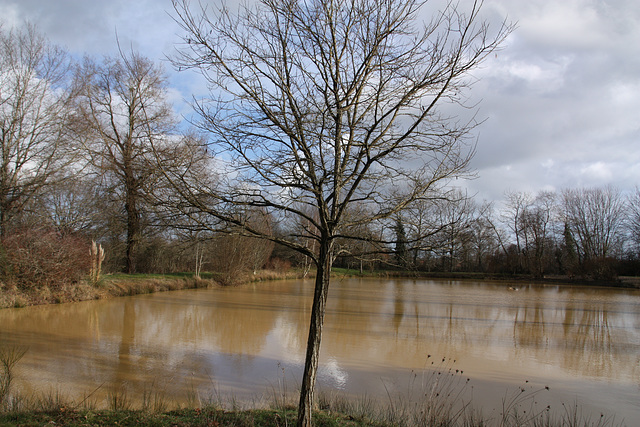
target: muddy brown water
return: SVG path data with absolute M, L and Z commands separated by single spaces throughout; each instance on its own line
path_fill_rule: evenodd
M 504 400 L 518 393 L 519 387 L 541 391 L 532 398 L 539 409 L 548 403 L 557 412 L 578 402 L 582 415 L 598 418 L 601 413 L 632 425 L 640 424 L 640 290 L 550 286 L 442 280 L 370 279 L 336 278 L 331 284 L 322 346 L 318 388 L 351 396 L 366 396 L 385 401 L 391 396 L 421 398 L 434 370 L 452 369 L 451 383 L 463 389 L 460 394 L 487 417 L 497 416 Z M 313 284 L 309 279 L 260 283 L 234 288 L 186 290 L 90 302 L 0 310 L 0 343 L 29 348 L 16 370 L 17 390 L 32 394 L 57 392 L 78 402 L 88 396 L 101 405 L 114 390 L 124 390 L 133 401 L 147 391 L 157 392 L 176 403 L 212 398 L 250 402 L 266 401 L 298 387 L 303 365 Z

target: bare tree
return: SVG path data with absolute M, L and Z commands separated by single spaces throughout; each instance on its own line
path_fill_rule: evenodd
M 553 233 L 554 215 L 557 210 L 555 203 L 556 197 L 555 193 L 546 191 L 541 191 L 532 199 L 525 196 L 520 199 L 528 202 L 522 205 L 516 222 L 518 225 L 518 240 L 520 243 L 521 252 L 526 262 L 529 273 L 533 274 L 537 278 L 543 277 L 545 269 L 545 260 L 548 256 L 553 244 Z
M 443 224 L 439 215 L 442 204 L 438 200 L 418 199 L 403 209 L 403 218 L 406 229 L 407 238 L 412 265 L 417 266 L 422 263 L 425 266 L 426 259 L 436 252 L 440 246 L 439 240 L 436 236 L 443 231 L 447 224 Z M 451 194 L 443 198 L 442 202 L 454 202 L 454 198 Z
M 628 217 L 628 225 L 630 234 L 632 241 L 635 243 L 637 252 L 640 256 L 640 188 L 636 187 L 635 192 L 629 195 L 627 202 L 629 219 Z
M 623 238 L 626 203 L 618 190 L 610 186 L 602 188 L 593 188 L 566 190 L 562 192 L 563 202 L 563 214 L 565 223 L 576 245 L 580 263 L 586 270 L 597 278 L 607 278 L 611 273 L 606 259 L 616 255 L 621 251 Z
M 164 171 L 192 207 L 242 229 L 248 234 L 272 239 L 313 259 L 317 269 L 306 357 L 300 396 L 298 425 L 309 425 L 330 273 L 339 249 L 336 242 L 347 237 L 360 224 L 392 217 L 416 199 L 432 197 L 453 178 L 466 174 L 473 146 L 466 137 L 477 123 L 445 115 L 439 106 L 445 103 L 462 103 L 462 92 L 469 84 L 469 72 L 497 47 L 511 28 L 503 24 L 491 37 L 488 26 L 479 19 L 480 1 L 466 14 L 451 3 L 424 25 L 416 21 L 425 2 L 408 0 L 292 1 L 261 0 L 233 14 L 225 8 L 214 14 L 203 8 L 193 12 L 187 0 L 173 0 L 178 20 L 185 31 L 184 44 L 173 61 L 179 69 L 194 68 L 202 73 L 212 88 L 211 98 L 196 102 L 201 127 L 211 135 L 210 154 L 218 160 L 222 178 L 210 189 L 182 174 Z M 239 204 L 260 207 L 282 221 L 301 216 L 308 225 L 304 236 L 267 236 L 232 215 Z M 372 214 L 358 218 L 348 215 L 350 205 L 357 203 Z M 316 240 L 316 252 L 301 243 L 301 238 Z
M 66 52 L 51 44 L 30 24 L 21 29 L 6 30 L 0 29 L 0 235 L 4 236 L 11 220 L 21 213 L 25 206 L 42 192 L 46 186 L 62 179 L 62 170 L 72 161 L 65 129 L 70 114 L 68 85 L 71 71 L 71 63 Z
M 29 210 L 33 211 L 34 221 L 41 225 L 48 224 L 62 234 L 81 232 L 90 235 L 94 238 L 99 238 L 103 228 L 103 219 L 106 215 L 101 202 L 106 195 L 101 193 L 95 181 L 81 174 L 74 174 L 74 176 L 68 177 L 61 182 L 57 182 L 47 186 L 47 191 L 31 204 Z
M 440 254 L 443 270 L 448 271 L 454 271 L 454 267 L 456 263 L 462 264 L 461 259 L 471 244 L 471 227 L 475 218 L 477 208 L 475 202 L 464 193 L 459 191 L 453 191 L 449 198 L 436 201 L 434 210 L 433 211 L 435 223 L 438 226 L 431 239 L 432 243 L 432 250 Z
M 149 59 L 133 52 L 127 56 L 123 53 L 117 58 L 105 58 L 101 64 L 87 57 L 78 69 L 76 78 L 77 104 L 76 136 L 82 141 L 89 156 L 89 161 L 101 178 L 101 183 L 124 212 L 122 221 L 126 226 L 126 242 L 125 269 L 129 274 L 135 271 L 136 252 L 141 240 L 145 215 L 149 213 L 145 201 L 145 194 L 158 175 L 151 161 L 152 144 L 166 140 L 174 128 L 176 121 L 171 107 L 167 100 L 167 82 L 163 70 Z
M 495 236 L 495 232 L 492 221 L 488 218 L 493 214 L 493 205 L 489 202 L 484 201 L 483 203 L 477 206 L 476 214 L 471 223 L 471 242 L 475 256 L 475 260 L 474 271 L 486 271 L 485 259 L 487 259 L 499 249 L 499 243 Z
M 505 194 L 506 198 L 505 207 L 500 216 L 500 220 L 508 232 L 515 241 L 517 270 L 522 270 L 524 267 L 524 259 L 523 255 L 524 247 L 523 234 L 524 226 L 522 222 L 524 217 L 523 214 L 532 201 L 532 196 L 526 192 L 521 192 L 509 191 Z M 502 245 L 503 249 L 507 255 L 507 245 Z
M 256 274 L 258 269 L 262 268 L 269 259 L 273 250 L 274 243 L 266 239 L 244 236 L 240 228 L 237 233 L 223 233 L 214 239 L 215 247 L 212 251 L 212 257 L 211 264 L 216 272 L 221 273 L 220 280 L 223 284 L 236 284 L 243 281 L 245 275 L 250 272 Z M 272 220 L 268 214 L 261 209 L 244 207 L 237 215 L 242 223 L 266 235 L 272 235 Z
M 510 242 L 511 234 L 511 221 L 508 215 L 504 212 L 497 214 L 493 205 L 488 205 L 482 214 L 481 219 L 492 233 L 498 248 L 494 254 L 494 269 L 496 260 L 501 254 L 505 261 L 503 264 L 508 268 L 508 271 L 514 274 L 517 272 L 519 265 L 519 253 L 515 246 Z M 507 225 L 505 227 L 505 221 Z
M 539 191 L 535 196 L 526 192 L 506 192 L 506 199 L 505 206 L 500 216 L 500 221 L 508 232 L 500 231 L 490 219 L 501 247 L 506 257 L 515 256 L 516 270 L 525 271 L 538 278 L 542 277 L 551 254 L 551 250 L 553 246 L 554 228 L 557 210 L 555 193 L 546 191 Z M 513 242 L 513 246 L 509 246 L 509 241 Z M 516 249 L 511 252 L 510 247 Z
M 358 269 L 362 274 L 365 268 L 372 269 L 383 260 L 388 262 L 388 248 L 381 244 L 379 236 L 377 234 L 377 230 L 373 229 L 372 224 L 359 224 L 358 226 L 349 230 L 349 238 L 340 239 L 336 242 L 338 251 L 341 255 L 341 260 L 344 267 Z

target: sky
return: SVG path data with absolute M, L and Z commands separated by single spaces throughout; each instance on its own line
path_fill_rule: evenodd
M 485 0 L 482 17 L 495 24 L 505 19 L 518 25 L 496 54 L 489 57 L 472 75 L 476 82 L 467 94 L 471 103 L 478 103 L 477 114 L 485 122 L 476 130 L 477 150 L 471 165 L 478 178 L 458 184 L 479 200 L 500 201 L 507 191 L 539 192 L 544 190 L 559 191 L 565 188 L 599 187 L 611 184 L 625 193 L 640 185 L 640 0 Z M 124 49 L 132 48 L 151 59 L 163 62 L 172 88 L 170 96 L 179 113 L 188 113 L 186 100 L 205 93 L 204 82 L 195 75 L 179 73 L 165 60 L 180 40 L 181 30 L 172 18 L 173 10 L 170 0 L 0 0 L 0 20 L 5 28 L 31 22 L 54 43 L 66 48 L 74 57 L 112 55 L 117 54 L 116 38 Z M 469 7 L 473 0 L 460 0 L 461 8 Z

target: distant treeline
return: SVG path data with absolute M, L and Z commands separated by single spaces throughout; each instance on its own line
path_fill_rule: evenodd
M 295 266 L 309 271 L 317 240 L 313 214 L 301 211 L 298 220 L 279 216 L 258 201 L 223 200 L 210 192 L 199 195 L 198 188 L 216 189 L 216 183 L 231 179 L 208 149 L 203 136 L 192 130 L 184 131 L 171 105 L 166 76 L 159 65 L 134 52 L 113 58 L 73 60 L 65 51 L 53 45 L 28 24 L 24 28 L 0 31 L 0 292 L 4 286 L 25 289 L 55 287 L 86 280 L 96 280 L 96 255 L 102 272 L 156 273 L 216 271 L 221 282 L 234 283 L 266 266 L 279 271 Z M 559 193 L 509 193 L 503 206 L 476 201 L 453 189 L 425 197 L 419 195 L 385 221 L 365 221 L 372 214 L 354 201 L 352 210 L 344 213 L 358 229 L 338 230 L 335 242 L 336 266 L 363 269 L 397 268 L 430 271 L 528 274 L 535 278 L 550 274 L 609 280 L 621 274 L 638 274 L 640 239 L 640 191 L 625 196 L 612 187 L 563 190 Z M 201 207 L 222 202 L 233 205 L 234 212 L 225 212 L 226 224 L 206 215 Z M 190 187 L 184 193 L 169 177 L 184 179 L 179 184 Z M 308 251 L 306 256 L 287 248 L 294 245 Z M 99 255 L 92 243 L 97 241 L 104 255 Z
M 395 249 L 393 260 L 398 267 L 423 271 L 456 272 L 474 272 L 528 275 L 534 278 L 541 278 L 546 275 L 564 275 L 581 279 L 612 280 L 621 275 L 638 275 L 640 271 L 640 191 L 625 195 L 615 188 L 609 186 L 601 188 L 566 189 L 560 192 L 541 191 L 536 194 L 521 192 L 507 192 L 501 205 L 486 202 L 480 203 L 461 194 L 440 202 L 429 202 L 405 211 L 397 220 Z M 363 262 L 369 267 L 378 266 L 380 261 L 375 258 L 346 257 L 341 261 L 344 266 L 354 267 Z

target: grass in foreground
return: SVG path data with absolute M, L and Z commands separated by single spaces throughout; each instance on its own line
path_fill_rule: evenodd
M 467 396 L 470 380 L 454 367 L 455 360 L 444 358 L 432 361 L 432 368 L 421 373 L 413 372 L 407 387 L 402 390 L 385 386 L 388 396 L 386 403 L 366 396 L 350 397 L 337 392 L 322 391 L 318 393 L 313 419 L 316 426 L 441 427 L 485 427 L 489 426 L 510 427 L 611 427 L 625 424 L 616 421 L 614 416 L 601 415 L 595 419 L 588 414 L 583 414 L 578 404 L 567 406 L 563 403 L 561 412 L 551 411 L 551 407 L 538 402 L 539 395 L 549 392 L 549 387 L 535 387 L 527 383 L 505 394 L 500 411 L 484 415 L 476 410 Z M 32 426 L 51 425 L 74 426 L 259 426 L 293 426 L 296 420 L 296 392 L 287 390 L 285 381 L 274 386 L 263 402 L 255 401 L 249 406 L 242 406 L 232 397 L 228 402 L 223 395 L 213 394 L 205 398 L 195 391 L 184 407 L 151 385 L 141 396 L 140 406 L 134 409 L 134 400 L 125 387 L 108 393 L 104 408 L 92 396 L 97 389 L 78 402 L 69 399 L 57 389 L 40 395 L 31 395 L 12 390 L 13 368 L 24 354 L 22 349 L 0 347 L 0 426 Z
M 296 422 L 297 413 L 295 409 L 260 409 L 227 411 L 213 407 L 200 409 L 181 409 L 158 413 L 141 410 L 67 410 L 63 408 L 55 411 L 0 413 L 0 426 L 41 426 L 45 425 L 68 426 L 186 426 L 225 426 L 248 427 L 258 426 L 271 427 L 293 426 Z M 360 426 L 383 427 L 423 426 L 444 427 L 485 427 L 489 426 L 512 427 L 555 427 L 604 427 L 617 425 L 610 419 L 591 420 L 569 413 L 558 419 L 547 417 L 519 417 L 509 420 L 501 419 L 484 419 L 480 417 L 469 417 L 459 421 L 442 419 L 414 424 L 409 420 L 373 419 L 327 410 L 313 412 L 313 425 L 320 427 L 347 427 Z
M 183 409 L 162 413 L 151 413 L 139 410 L 117 411 L 68 411 L 4 414 L 0 414 L 0 426 L 39 426 L 46 425 L 69 426 L 104 426 L 108 425 L 129 426 L 248 426 L 290 426 L 295 425 L 297 412 L 293 409 L 281 410 L 265 410 L 228 411 L 212 408 L 204 409 Z M 385 426 L 385 424 L 364 420 L 356 420 L 347 415 L 318 411 L 313 414 L 313 421 L 315 426 L 333 427 L 356 426 Z

